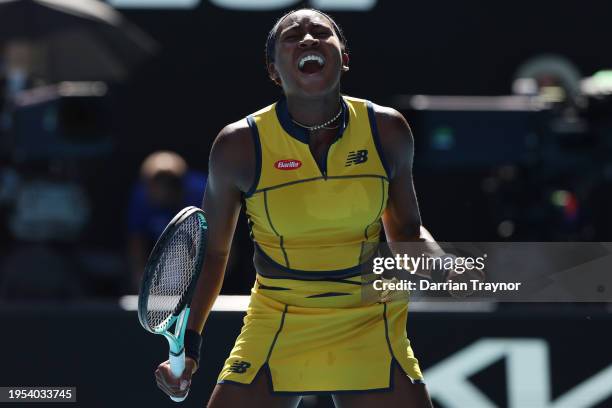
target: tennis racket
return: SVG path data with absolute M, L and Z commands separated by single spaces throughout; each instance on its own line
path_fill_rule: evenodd
M 190 304 L 194 289 L 201 270 L 207 241 L 207 223 L 204 213 L 201 209 L 192 206 L 184 208 L 167 225 L 155 245 L 146 264 L 138 298 L 138 315 L 141 325 L 151 333 L 163 335 L 169 343 L 169 361 L 172 374 L 177 378 L 184 372 L 185 364 L 184 335 L 190 310 Z M 175 402 L 183 401 L 187 397 L 171 398 Z M 170 330 L 174 324 L 174 332 Z

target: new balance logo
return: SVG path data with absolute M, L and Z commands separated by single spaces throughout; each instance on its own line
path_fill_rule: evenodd
M 236 361 L 230 366 L 229 371 L 231 372 L 240 374 L 245 373 L 248 368 L 251 367 L 251 363 L 244 361 Z
M 368 151 L 366 150 L 356 150 L 358 151 L 353 151 L 349 152 L 345 165 L 345 167 L 360 164 L 366 162 L 368 158 Z

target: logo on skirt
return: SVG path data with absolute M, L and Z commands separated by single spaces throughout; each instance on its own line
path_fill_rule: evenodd
M 252 365 L 248 362 L 244 361 L 236 361 L 231 364 L 231 365 L 229 369 L 230 372 L 241 374 L 246 372 L 246 370 Z

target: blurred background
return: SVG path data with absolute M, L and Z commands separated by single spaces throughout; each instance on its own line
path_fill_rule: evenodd
M 0 319 L 17 334 L 2 340 L 6 349 L 25 352 L 32 358 L 24 364 L 18 351 L 10 357 L 16 368 L 9 377 L 0 373 L 0 385 L 77 385 L 82 406 L 109 406 L 108 391 L 125 381 L 133 381 L 134 389 L 125 391 L 125 406 L 147 399 L 158 405 L 167 401 L 154 387 L 153 368 L 165 357 L 165 343 L 142 332 L 126 296 L 135 294 L 143 264 L 152 244 L 177 208 L 200 204 L 206 181 L 208 152 L 219 129 L 276 100 L 280 91 L 268 80 L 264 64 L 264 39 L 277 18 L 290 8 L 309 6 L 323 9 L 334 16 L 348 38 L 352 70 L 343 77 L 343 92 L 401 110 L 411 125 L 416 141 L 414 180 L 424 224 L 439 241 L 610 241 L 612 192 L 612 59 L 605 38 L 612 38 L 612 4 L 573 1 L 503 2 L 438 0 L 422 3 L 375 0 L 250 1 L 231 0 L 0 0 Z M 612 319 L 607 305 L 555 305 L 544 307 L 494 306 L 414 311 L 408 331 L 425 368 L 443 389 L 429 386 L 438 407 L 597 407 L 612 406 L 612 364 L 607 347 Z M 213 312 L 205 347 L 210 363 L 186 404 L 202 405 L 239 328 L 243 312 Z M 222 294 L 247 296 L 253 281 L 252 248 L 244 217 L 238 226 Z M 134 361 L 127 372 L 117 373 L 113 361 L 119 349 Z M 500 350 L 489 362 L 475 359 L 479 348 Z M 308 397 L 303 406 L 330 406 L 327 397 Z M 580 348 L 582 365 L 566 367 L 568 353 L 577 354 Z M 534 388 L 519 381 L 512 369 L 525 373 Z M 64 362 L 53 354 L 58 348 L 66 351 Z M 59 377 L 55 367 L 61 362 L 65 368 Z

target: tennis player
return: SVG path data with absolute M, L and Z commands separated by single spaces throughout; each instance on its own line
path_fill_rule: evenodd
M 168 362 L 161 363 L 156 372 L 157 385 L 170 396 L 185 396 L 198 365 L 202 328 L 220 289 L 241 204 L 244 200 L 255 251 L 254 261 L 257 274 L 242 331 L 222 370 L 208 406 L 213 408 L 236 407 L 296 407 L 302 394 L 330 393 L 339 407 L 432 407 L 422 374 L 406 335 L 407 303 L 401 302 L 362 302 L 360 268 L 370 246 L 376 246 L 383 227 L 389 242 L 419 241 L 431 243 L 431 253 L 441 250 L 421 226 L 419 210 L 412 180 L 413 138 L 405 118 L 393 109 L 341 94 L 340 80 L 349 67 L 348 45 L 340 28 L 328 15 L 314 9 L 299 9 L 280 18 L 269 33 L 265 50 L 269 77 L 282 88 L 284 95 L 278 102 L 224 128 L 217 137 L 210 153 L 209 176 L 203 206 L 209 221 L 209 242 L 202 272 L 193 300 L 185 343 L 187 359 L 185 372 L 179 380 L 172 377 Z

